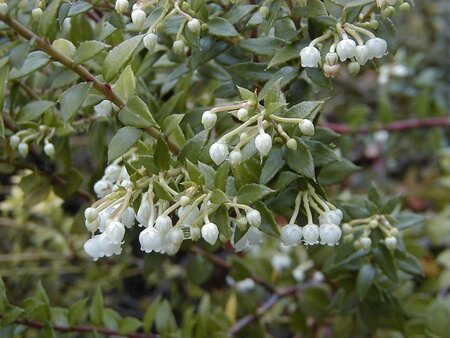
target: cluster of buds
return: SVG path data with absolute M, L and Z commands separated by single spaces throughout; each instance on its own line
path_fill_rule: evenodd
M 365 28 L 347 23 L 342 25 L 338 23 L 335 30 L 329 30 L 321 36 L 313 40 L 308 46 L 303 48 L 300 52 L 301 63 L 303 67 L 308 67 L 313 68 L 321 66 L 326 77 L 333 78 L 339 75 L 341 66 L 338 61 L 343 62 L 349 59 L 348 70 L 351 75 L 356 76 L 359 72 L 361 67 L 374 58 L 381 58 L 387 54 L 387 42 L 383 39 L 375 36 L 372 32 Z M 328 51 L 325 55 L 325 62 L 322 62 L 322 54 L 320 48 L 320 43 L 329 39 L 334 39 Z M 362 36 L 368 37 L 365 42 Z
M 53 158 L 55 154 L 55 150 L 54 145 L 49 141 L 53 136 L 56 129 L 48 127 L 44 125 L 41 125 L 38 130 L 33 129 L 31 128 L 20 131 L 10 136 L 9 141 L 10 146 L 15 150 L 24 158 L 28 155 L 29 149 L 29 143 L 34 141 L 38 144 L 42 142 L 45 144 L 43 148 L 44 152 L 48 157 Z
M 314 135 L 315 128 L 313 122 L 307 119 L 282 117 L 276 114 L 267 114 L 265 108 L 250 101 L 245 101 L 234 104 L 226 105 L 213 108 L 204 112 L 202 116 L 202 123 L 205 129 L 210 129 L 214 127 L 217 121 L 217 114 L 225 112 L 233 116 L 242 122 L 238 127 L 225 134 L 209 147 L 209 153 L 210 157 L 216 165 L 220 165 L 228 158 L 232 166 L 237 166 L 243 162 L 242 148 L 253 142 L 261 158 L 267 156 L 272 148 L 275 132 L 289 149 L 297 149 L 297 141 L 289 136 L 283 129 L 282 124 L 293 124 L 298 125 L 300 131 L 303 135 L 308 136 Z M 231 146 L 232 151 L 228 150 Z
M 110 194 L 118 189 L 122 186 L 127 186 L 131 184 L 129 180 L 130 178 L 126 169 L 124 166 L 120 165 L 118 161 L 117 161 L 105 167 L 104 173 L 101 179 L 97 181 L 94 185 L 94 191 L 98 198 L 103 198 Z
M 185 26 L 194 34 L 200 34 L 202 27 L 201 22 L 186 12 L 189 11 L 190 7 L 189 3 L 183 1 L 183 9 L 179 7 L 178 1 L 175 1 L 171 11 L 163 11 L 159 17 L 152 23 L 143 39 L 143 44 L 149 52 L 155 51 L 158 44 L 158 36 L 156 31 L 163 21 L 174 15 L 180 15 L 185 19 L 180 26 L 172 45 L 173 52 L 178 55 L 184 55 L 187 47 L 185 42 L 183 33 Z M 139 31 L 143 31 L 147 18 L 146 7 L 151 6 L 152 2 L 137 1 L 133 6 L 131 13 L 131 20 L 134 25 Z M 129 2 L 126 0 L 116 0 L 115 8 L 118 13 L 123 14 L 127 12 L 129 7 Z
M 396 11 L 396 7 L 397 8 L 402 12 L 406 14 L 410 11 L 410 5 L 407 1 L 401 0 L 376 0 L 376 3 L 377 7 L 381 9 L 381 14 L 385 17 L 389 17 L 395 15 Z
M 397 238 L 399 235 L 399 230 L 390 223 L 386 216 L 382 215 L 375 215 L 371 217 L 362 219 L 356 219 L 343 224 L 342 228 L 344 235 L 344 240 L 349 241 L 353 241 L 354 247 L 357 249 L 370 250 L 372 244 L 372 240 L 370 237 L 372 231 L 379 229 L 385 238 L 381 241 L 388 249 L 392 251 L 396 249 L 397 245 Z M 357 235 L 358 239 L 354 240 Z
M 317 194 L 312 186 L 308 184 L 308 191 L 300 192 L 296 198 L 294 211 L 288 224 L 281 229 L 281 241 L 286 246 L 296 246 L 303 242 L 306 245 L 325 244 L 331 246 L 337 245 L 341 237 L 342 233 L 340 226 L 343 216 L 342 211 L 334 206 L 330 203 L 325 201 Z M 302 203 L 307 217 L 307 224 L 302 227 L 296 224 L 296 220 Z M 319 225 L 314 223 L 311 208 L 317 212 Z

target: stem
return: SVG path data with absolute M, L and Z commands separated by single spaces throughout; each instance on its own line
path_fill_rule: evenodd
M 355 38 L 355 39 L 358 43 L 358 45 L 364 45 L 364 42 L 360 35 L 353 29 L 348 26 L 345 26 L 344 28 L 351 36 Z
M 276 121 L 284 123 L 303 123 L 304 121 L 304 119 L 298 118 L 289 118 L 281 117 L 273 114 L 269 116 L 269 118 L 275 121 Z
M 231 138 L 232 137 L 240 132 L 248 126 L 253 123 L 258 119 L 258 115 L 255 115 L 235 129 L 228 133 L 222 136 L 217 142 L 220 143 L 225 143 L 227 139 Z
M 308 184 L 308 188 L 311 196 L 324 208 L 324 211 L 330 211 L 330 209 L 326 203 L 320 198 L 315 191 L 312 186 Z
M 309 204 L 308 194 L 306 193 L 304 193 L 303 196 L 303 201 L 305 208 L 305 209 L 307 216 L 307 224 L 312 224 L 313 222 L 313 220 Z
M 369 37 L 370 38 L 376 38 L 376 37 L 373 33 L 368 30 L 361 27 L 356 26 L 351 24 L 346 24 L 346 27 L 350 27 L 356 31 L 361 33 Z
M 303 193 L 304 192 L 299 192 L 296 197 L 295 202 L 295 206 L 294 211 L 289 222 L 289 224 L 295 224 L 295 221 L 299 213 L 301 201 Z
M 210 111 L 210 112 L 214 113 L 228 111 L 236 110 L 242 108 L 247 102 L 243 103 L 240 103 L 238 104 L 221 106 L 212 108 Z
M 331 35 L 332 33 L 329 29 L 325 34 L 311 41 L 309 45 L 311 47 L 313 47 L 318 43 L 322 41 L 327 40 Z

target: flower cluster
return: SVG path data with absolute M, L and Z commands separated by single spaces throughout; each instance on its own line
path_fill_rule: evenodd
M 275 133 L 278 134 L 289 149 L 297 149 L 297 141 L 286 133 L 282 127 L 282 123 L 298 125 L 299 130 L 303 135 L 310 136 L 314 135 L 315 128 L 313 122 L 307 119 L 282 117 L 276 114 L 267 114 L 266 110 L 262 106 L 250 101 L 244 101 L 239 103 L 215 107 L 204 112 L 202 116 L 202 122 L 205 129 L 209 129 L 213 128 L 217 121 L 217 113 L 227 112 L 242 122 L 239 126 L 219 138 L 215 143 L 210 146 L 209 151 L 210 157 L 216 165 L 220 165 L 228 158 L 232 166 L 237 166 L 243 162 L 242 148 L 253 142 L 254 145 L 261 158 L 267 156 L 272 148 Z M 228 150 L 231 146 L 233 151 Z
M 31 128 L 19 131 L 16 133 L 10 136 L 9 141 L 10 146 L 14 149 L 17 149 L 18 153 L 24 158 L 28 155 L 30 147 L 29 144 L 34 141 L 38 144 L 42 142 L 44 143 L 43 149 L 45 154 L 51 158 L 53 158 L 55 154 L 55 146 L 49 141 L 53 136 L 56 129 L 48 127 L 44 125 L 40 125 L 38 130 Z
M 361 67 L 374 58 L 381 58 L 387 54 L 388 45 L 384 39 L 377 37 L 369 30 L 349 23 L 342 24 L 337 24 L 335 31 L 329 30 L 321 36 L 311 41 L 310 45 L 303 48 L 300 52 L 301 63 L 303 67 L 317 67 L 321 66 L 326 77 L 333 78 L 339 75 L 341 66 L 338 61 L 344 62 L 349 59 L 348 70 L 351 75 L 356 76 L 359 72 Z M 333 41 L 328 51 L 324 56 L 324 62 L 323 62 L 321 49 L 324 41 L 330 39 Z M 368 38 L 364 41 L 363 36 Z
M 353 241 L 354 247 L 357 249 L 370 250 L 372 244 L 371 233 L 376 229 L 380 230 L 383 237 L 382 243 L 390 250 L 395 250 L 397 246 L 397 238 L 399 235 L 399 230 L 390 223 L 386 216 L 382 215 L 375 215 L 371 217 L 362 219 L 356 219 L 343 224 L 342 228 L 344 235 L 344 239 L 347 241 Z
M 303 192 L 299 192 L 295 201 L 295 209 L 288 224 L 281 229 L 281 241 L 286 246 L 296 246 L 303 242 L 306 245 L 325 244 L 331 246 L 338 244 L 342 234 L 341 228 L 339 226 L 343 217 L 342 211 L 333 206 L 331 203 L 325 201 L 317 194 L 312 186 L 308 184 L 308 191 Z M 296 220 L 299 214 L 302 203 L 307 217 L 307 224 L 302 227 L 296 224 Z M 314 224 L 311 208 L 319 215 L 318 220 L 320 225 Z

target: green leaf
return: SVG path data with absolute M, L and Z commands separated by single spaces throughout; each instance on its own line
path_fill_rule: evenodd
M 374 280 L 376 273 L 376 269 L 370 264 L 364 264 L 361 268 L 358 273 L 356 284 L 356 289 L 358 296 L 360 300 L 363 300 L 370 288 Z
M 218 169 L 217 170 L 215 178 L 215 187 L 223 191 L 227 190 L 226 189 L 226 183 L 229 176 L 230 170 L 230 165 L 229 161 L 227 161 L 220 165 Z
M 224 236 L 228 239 L 230 239 L 232 235 L 232 231 L 230 226 L 230 222 L 229 218 L 228 209 L 225 205 L 221 205 L 213 215 L 212 218 L 212 222 L 217 225 L 219 230 L 220 234 Z
M 262 222 L 261 225 L 260 230 L 269 235 L 277 237 L 280 235 L 280 232 L 274 217 L 272 213 L 269 209 L 263 202 L 259 201 L 258 200 L 255 204 L 254 202 L 253 208 L 259 211 L 261 215 Z
M 261 172 L 260 181 L 261 184 L 266 184 L 282 169 L 285 164 L 285 161 L 283 160 L 281 150 L 273 150 L 270 155 L 265 162 Z
M 379 246 L 371 250 L 377 264 L 386 276 L 393 281 L 396 282 L 398 281 L 397 268 L 394 258 L 391 252 L 384 246 Z
M 214 18 L 208 22 L 209 33 L 216 36 L 225 37 L 231 37 L 238 36 L 239 34 L 233 25 L 223 18 L 217 17 Z
M 80 46 L 78 47 L 74 56 L 74 62 L 77 64 L 81 64 L 87 61 L 92 58 L 105 49 L 109 47 L 109 45 L 103 43 L 98 41 L 93 40 L 91 41 L 86 41 L 80 44 Z
M 282 49 L 277 51 L 275 55 L 273 57 L 268 66 L 268 68 L 274 67 L 287 62 L 291 60 L 299 57 L 299 50 L 300 50 L 299 46 L 295 45 L 290 45 L 286 46 Z
M 10 72 L 9 77 L 10 79 L 15 80 L 28 75 L 40 69 L 45 66 L 50 62 L 50 58 L 46 53 L 39 51 L 35 51 L 28 54 L 20 69 L 13 68 Z
M 200 185 L 204 185 L 205 181 L 205 180 L 201 172 L 198 168 L 198 167 L 188 160 L 186 160 L 187 167 L 187 171 L 189 176 L 189 179 L 196 183 Z
M 39 118 L 43 113 L 47 111 L 54 106 L 55 106 L 55 102 L 49 101 L 35 101 L 29 103 L 23 107 L 22 107 L 17 116 L 17 121 L 19 122 L 23 122 L 35 120 Z
M 238 194 L 238 202 L 243 204 L 250 205 L 257 201 L 258 201 L 275 191 L 261 184 L 252 183 L 243 186 L 239 189 Z
M 185 115 L 186 114 L 173 114 L 164 119 L 164 121 L 162 127 L 163 132 L 167 135 L 170 135 L 180 124 Z
M 216 173 L 214 169 L 210 166 L 201 162 L 198 162 L 198 167 L 203 176 L 205 180 L 205 186 L 209 189 L 211 190 L 215 188 L 215 177 Z
M 357 166 L 350 161 L 346 159 L 342 159 L 342 160 L 334 162 L 328 165 L 324 166 L 320 173 L 318 177 L 319 182 L 324 185 L 329 185 L 341 182 L 349 176 L 356 171 L 361 168 Z
M 136 90 L 136 82 L 135 77 L 130 65 L 128 65 L 120 75 L 113 87 L 113 91 L 123 100 L 126 102 L 135 94 Z
M 310 141 L 309 144 L 309 148 L 313 158 L 315 167 L 326 165 L 336 161 L 341 160 L 340 159 L 336 153 L 330 148 L 324 144 L 320 142 L 314 141 Z
M 70 121 L 81 107 L 87 96 L 90 88 L 90 84 L 86 83 L 81 83 L 70 88 L 62 94 L 58 101 L 60 104 L 60 111 L 61 117 L 65 123 L 66 122 Z
M 187 159 L 191 161 L 192 162 L 197 162 L 205 144 L 206 144 L 207 139 L 208 135 L 208 131 L 205 130 L 197 134 L 189 140 L 183 148 L 179 156 L 181 160 Z
M 70 307 L 68 317 L 69 323 L 71 326 L 75 326 L 77 324 L 81 321 L 85 319 L 87 303 L 88 302 L 88 298 L 83 298 L 85 299 L 81 299 L 76 302 Z
M 57 28 L 57 20 L 58 9 L 62 1 L 63 0 L 56 0 L 49 3 L 49 4 L 45 9 L 43 14 L 40 18 L 38 24 L 38 29 L 39 35 L 47 37 L 51 40 L 53 40 L 56 34 Z
M 120 121 L 124 124 L 128 126 L 139 128 L 157 127 L 158 126 L 153 117 L 147 105 L 138 96 L 134 96 L 129 99 L 124 107 L 120 111 L 118 116 Z
M 173 201 L 174 199 L 172 195 L 157 181 L 156 180 L 153 184 L 154 191 L 157 198 L 168 201 Z
M 280 39 L 276 38 L 251 38 L 249 39 L 241 40 L 238 45 L 241 48 L 246 51 L 259 55 L 268 56 L 272 56 L 276 54 L 280 49 L 284 41 Z
M 161 136 L 160 135 L 157 140 L 154 153 L 154 161 L 157 167 L 162 171 L 169 169 L 170 165 L 170 155 L 169 148 L 167 144 Z
M 305 119 L 314 120 L 317 115 L 322 107 L 325 101 L 304 101 L 295 105 L 286 111 L 283 116 L 290 118 L 300 118 Z
M 156 314 L 155 321 L 156 329 L 158 333 L 165 334 L 172 332 L 176 327 L 176 323 L 170 304 L 167 300 L 163 300 L 160 305 L 158 310 Z
M 89 3 L 85 1 L 78 1 L 73 3 L 67 15 L 69 17 L 75 16 L 86 12 L 93 8 L 92 4 Z
M 299 174 L 304 176 L 307 178 L 315 179 L 314 161 L 308 146 L 300 138 L 294 137 L 297 142 L 297 149 L 293 150 L 285 147 L 283 156 L 287 163 L 290 168 Z
M 214 189 L 212 192 L 211 199 L 210 199 L 212 203 L 217 204 L 223 204 L 230 201 L 229 200 L 228 196 L 221 190 L 219 189 Z
M 142 134 L 141 130 L 131 127 L 124 127 L 119 129 L 117 133 L 112 138 L 108 147 L 108 163 L 114 160 L 118 157 L 122 155 L 127 151 L 138 141 Z
M 90 316 L 92 324 L 96 325 L 97 326 L 102 326 L 103 324 L 104 305 L 102 292 L 100 287 L 97 287 L 93 298 L 92 301 L 90 309 Z
M 135 318 L 131 317 L 125 317 L 119 321 L 119 333 L 123 335 L 126 335 L 134 332 L 138 330 L 143 324 L 141 321 Z
M 158 298 L 154 300 L 145 312 L 143 320 L 143 329 L 145 333 L 149 333 L 151 330 L 155 317 L 160 305 L 160 299 Z
M 103 76 L 106 81 L 111 81 L 121 70 L 130 60 L 132 55 L 135 51 L 140 45 L 144 36 L 143 34 L 127 39 L 111 50 L 108 54 L 103 64 Z
M 3 109 L 4 99 L 4 94 L 7 83 L 7 79 L 9 71 L 9 66 L 6 65 L 0 68 L 0 111 L 4 110 Z M 2 116 L 0 115 L 0 138 L 3 138 L 5 135 L 5 130 Z

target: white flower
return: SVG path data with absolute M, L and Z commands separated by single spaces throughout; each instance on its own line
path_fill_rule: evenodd
M 116 11 L 119 13 L 123 13 L 127 11 L 129 7 L 129 3 L 128 0 L 116 0 L 115 7 Z
M 197 241 L 198 240 L 201 238 L 201 231 L 199 227 L 191 227 L 190 230 L 190 236 L 193 241 Z
M 234 168 L 242 163 L 242 154 L 240 150 L 238 149 L 236 149 L 232 151 L 229 156 L 230 162 L 230 163 Z
M 246 213 L 246 218 L 248 222 L 248 223 L 251 226 L 258 228 L 261 226 L 261 215 L 259 211 L 254 209 L 252 209 Z
M 247 238 L 250 243 L 250 244 L 254 245 L 258 244 L 262 244 L 264 240 L 263 233 L 255 227 L 254 226 L 250 226 L 247 232 Z
M 121 221 L 125 227 L 130 228 L 134 225 L 136 216 L 133 208 L 128 206 L 121 216 Z
M 201 29 L 201 24 L 199 20 L 195 18 L 192 19 L 188 21 L 190 22 L 187 23 L 188 29 L 192 32 L 196 34 L 200 33 Z
M 190 201 L 190 198 L 187 196 L 181 196 L 179 202 L 181 207 L 184 207 L 188 205 Z
M 151 211 L 148 198 L 148 193 L 144 193 L 142 197 L 140 206 L 139 206 L 136 218 L 139 223 L 140 227 L 141 226 L 147 227 L 151 215 Z
M 339 56 L 342 62 L 349 58 L 351 58 L 355 56 L 355 52 L 356 44 L 354 40 L 347 38 L 340 41 L 339 42 L 336 49 Z
M 95 106 L 94 107 L 94 116 L 97 117 L 109 117 L 111 114 L 113 109 L 113 105 L 111 101 L 107 100 L 104 100 Z
M 300 52 L 300 55 L 302 67 L 317 67 L 320 61 L 321 57 L 320 51 L 316 48 L 315 47 L 307 46 L 308 47 L 304 47 Z
M 303 237 L 306 245 L 313 245 L 318 243 L 319 235 L 319 230 L 318 225 L 310 223 L 312 224 L 308 224 L 303 227 Z
M 95 261 L 99 258 L 104 256 L 105 255 L 103 251 L 102 250 L 100 243 L 100 236 L 96 235 L 86 241 L 84 245 L 84 249 L 87 254 L 92 257 Z
M 302 123 L 299 123 L 299 128 L 302 133 L 307 136 L 313 136 L 315 132 L 314 124 L 309 120 L 304 118 Z
M 102 233 L 99 237 L 99 242 L 101 249 L 106 257 L 109 257 L 113 255 L 113 254 L 118 255 L 120 254 L 122 250 L 121 247 L 121 243 L 114 243 L 108 235 L 107 233 Z
M 335 224 L 329 223 L 331 224 L 321 224 L 319 228 L 319 232 L 321 241 L 321 244 L 328 244 L 326 245 L 332 246 L 336 245 L 341 237 L 342 233 L 340 227 Z
M 112 192 L 112 184 L 110 181 L 102 179 L 102 180 L 97 181 L 94 185 L 94 191 L 96 194 L 98 198 L 102 198 Z
M 34 8 L 31 13 L 34 20 L 38 21 L 39 19 L 43 14 L 43 10 L 41 8 L 37 7 L 38 8 Z
M 395 250 L 395 249 L 397 245 L 397 239 L 395 237 L 391 236 L 385 238 L 385 243 L 386 247 L 390 250 Z
M 216 114 L 211 112 L 212 111 L 205 111 L 202 115 L 202 123 L 205 129 L 210 129 L 214 127 L 217 121 L 217 116 Z
M 180 246 L 184 239 L 184 235 L 183 231 L 179 228 L 178 227 L 176 228 L 171 228 L 167 235 L 167 241 L 171 243 L 173 243 L 179 246 Z
M 184 54 L 185 44 L 183 40 L 177 40 L 173 43 L 172 48 L 175 54 L 180 55 Z
M 371 246 L 372 242 L 372 240 L 368 237 L 362 237 L 360 240 L 361 247 L 365 250 L 369 250 Z
M 255 283 L 253 279 L 249 278 L 246 278 L 242 280 L 235 283 L 235 288 L 236 288 L 238 292 L 245 293 L 251 291 L 255 288 Z
M 268 134 L 263 132 L 258 135 L 255 139 L 255 145 L 261 157 L 263 157 L 267 155 L 270 151 L 272 147 L 272 137 Z
M 122 171 L 122 167 L 116 164 L 109 164 L 105 169 L 103 179 L 107 180 L 111 182 L 117 182 Z
M 355 58 L 357 62 L 361 65 L 365 65 L 367 62 L 369 58 L 369 50 L 367 46 L 365 45 L 358 45 L 355 49 Z
M 123 224 L 121 222 L 117 221 L 111 221 L 106 225 L 106 229 L 105 232 L 113 243 L 116 244 L 121 243 L 125 234 L 125 228 Z
M 163 243 L 163 237 L 161 233 L 159 231 L 152 227 L 148 227 L 139 234 L 139 241 L 141 245 L 141 250 L 147 252 L 145 253 L 149 253 L 153 251 L 157 252 L 161 251 L 161 247 Z
M 159 231 L 164 235 L 166 235 L 172 227 L 172 221 L 170 217 L 169 216 L 161 215 L 156 219 L 155 226 L 155 228 Z
M 286 246 L 294 246 L 299 244 L 302 238 L 302 232 L 303 232 L 301 227 L 295 224 L 288 224 L 284 226 L 283 226 L 280 232 L 281 234 L 281 239 L 282 243 Z
M 305 277 L 304 267 L 302 265 L 298 265 L 292 272 L 292 275 L 295 280 L 299 283 L 304 281 Z
M 342 211 L 338 209 L 334 210 L 332 210 L 324 212 L 319 218 L 319 224 L 325 224 L 329 223 L 333 224 L 340 225 L 340 224 L 342 220 Z
M 191 206 L 187 206 L 185 207 L 180 207 L 178 210 L 178 214 L 179 218 L 185 217 L 186 214 L 188 214 L 184 220 L 183 224 L 185 225 L 192 226 L 194 222 L 198 217 L 200 215 L 200 211 L 198 207 L 195 207 L 191 210 L 190 211 Z
M 92 222 L 98 219 L 99 217 L 99 213 L 97 209 L 95 208 L 89 207 L 85 210 L 84 214 L 85 218 L 88 222 Z
M 27 156 L 29 149 L 29 148 L 27 143 L 21 142 L 18 146 L 18 151 L 21 156 L 25 158 Z
M 53 144 L 51 143 L 46 143 L 44 147 L 44 153 L 51 158 L 53 158 L 55 154 L 55 149 Z
M 387 43 L 384 39 L 378 38 L 371 38 L 373 39 L 369 39 L 366 43 L 367 48 L 368 46 L 368 53 L 369 59 L 378 58 L 380 58 L 387 54 Z
M 248 110 L 244 108 L 240 108 L 237 112 L 237 118 L 241 121 L 245 121 L 248 117 Z
M 327 64 L 331 66 L 337 64 L 339 60 L 337 53 L 333 52 L 330 52 L 326 54 L 325 59 Z
M 101 222 L 100 218 L 98 218 L 91 221 L 86 220 L 85 223 L 85 225 L 88 231 L 92 232 L 92 233 L 96 231 L 100 226 Z
M 21 140 L 20 141 L 20 137 L 15 134 L 13 134 L 10 138 L 9 142 L 11 147 L 14 149 L 18 146 Z
M 132 21 L 139 30 L 142 29 L 146 20 L 146 14 L 143 10 L 139 9 L 137 9 L 132 11 L 131 16 Z
M 219 234 L 218 226 L 213 223 L 206 223 L 201 229 L 202 238 L 211 245 L 214 245 L 217 241 Z
M 154 33 L 149 33 L 148 35 L 147 33 L 143 39 L 143 43 L 146 48 L 149 52 L 153 52 L 155 49 L 157 45 L 158 40 L 158 36 Z
M 212 144 L 210 148 L 209 149 L 209 154 L 211 158 L 216 165 L 220 165 L 227 157 L 229 153 L 227 143 L 217 142 L 213 144 Z
M 290 267 L 291 263 L 292 265 L 292 261 L 291 259 L 288 255 L 279 253 L 275 253 L 272 258 L 271 263 L 274 269 L 278 272 Z

